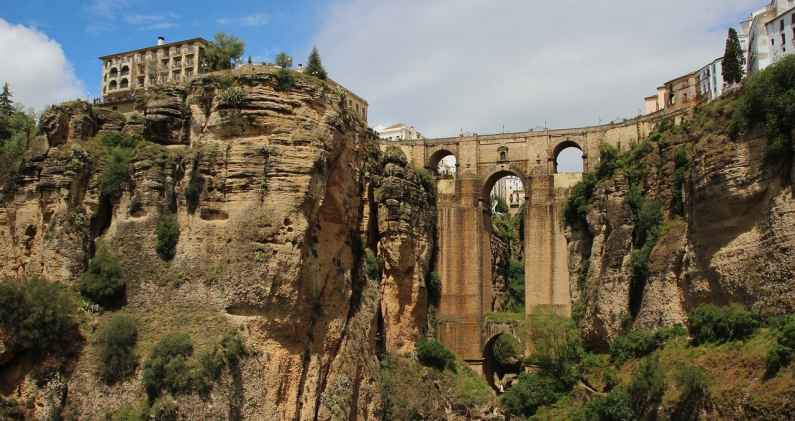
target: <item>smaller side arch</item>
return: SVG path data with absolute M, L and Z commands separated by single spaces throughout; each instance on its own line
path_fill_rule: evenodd
M 430 170 L 434 175 L 439 176 L 439 172 L 438 168 L 441 161 L 449 156 L 452 156 L 458 159 L 454 152 L 447 148 L 442 148 L 433 152 L 428 158 L 426 164 L 426 168 Z M 459 165 L 456 161 L 456 174 Z

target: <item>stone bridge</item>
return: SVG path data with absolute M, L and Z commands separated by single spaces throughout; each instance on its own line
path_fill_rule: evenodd
M 484 316 L 493 311 L 490 193 L 496 181 L 507 175 L 519 177 L 524 184 L 526 205 L 524 229 L 526 315 L 541 311 L 549 311 L 569 316 L 571 308 L 567 245 L 563 230 L 563 213 L 568 190 L 581 179 L 581 174 L 558 174 L 556 166 L 558 154 L 569 146 L 582 150 L 584 170 L 588 171 L 599 164 L 599 144 L 607 143 L 624 150 L 650 134 L 656 122 L 668 117 L 679 123 L 685 112 L 659 113 L 613 124 L 573 129 L 563 129 L 390 142 L 383 143 L 399 146 L 416 168 L 424 167 L 436 172 L 440 160 L 453 154 L 457 161 L 455 179 L 438 178 L 438 254 L 437 269 L 441 277 L 442 291 L 439 312 L 439 340 L 474 367 L 482 363 L 486 344 L 492 339 L 484 331 Z

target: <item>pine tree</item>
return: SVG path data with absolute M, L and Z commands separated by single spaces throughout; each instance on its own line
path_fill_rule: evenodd
M 327 79 L 327 74 L 326 70 L 322 67 L 321 59 L 318 50 L 314 46 L 308 60 L 306 68 L 305 73 L 316 77 L 322 80 Z
M 726 42 L 726 46 L 722 64 L 722 73 L 724 81 L 729 84 L 739 83 L 742 79 L 744 75 L 744 70 L 745 60 L 736 30 L 734 28 L 730 28 Z
M 14 107 L 13 102 L 11 99 L 13 96 L 10 90 L 8 82 L 6 82 L 3 87 L 2 93 L 0 93 L 0 115 L 6 116 L 10 116 L 14 111 Z
M 292 59 L 289 55 L 284 52 L 280 52 L 275 58 L 275 62 L 278 66 L 286 69 L 292 67 L 292 63 L 293 63 Z

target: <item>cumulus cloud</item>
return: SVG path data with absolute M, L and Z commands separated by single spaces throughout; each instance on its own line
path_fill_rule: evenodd
M 386 0 L 337 0 L 326 14 L 315 39 L 331 76 L 370 101 L 370 122 L 374 125 L 400 121 L 414 125 L 427 136 L 456 135 L 460 130 L 480 132 L 520 131 L 541 126 L 566 127 L 589 125 L 639 114 L 643 97 L 654 93 L 658 85 L 702 66 L 723 53 L 726 27 L 761 4 L 760 0 L 672 0 L 665 2 L 621 0 L 535 2 L 522 0 L 409 0 L 397 2 Z
M 0 56 L 4 57 L 0 62 L 0 83 L 8 82 L 13 92 L 15 101 L 26 106 L 41 109 L 47 105 L 85 96 L 83 84 L 76 76 L 59 43 L 50 39 L 43 33 L 33 28 L 20 25 L 14 25 L 0 18 Z

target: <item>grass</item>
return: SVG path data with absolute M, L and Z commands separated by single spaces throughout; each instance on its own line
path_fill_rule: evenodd
M 524 321 L 525 317 L 524 313 L 512 312 L 493 312 L 485 314 L 485 319 L 487 322 L 504 323 L 512 323 Z

